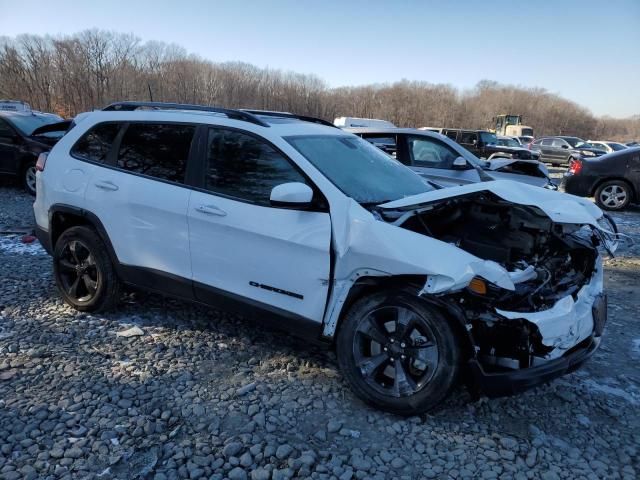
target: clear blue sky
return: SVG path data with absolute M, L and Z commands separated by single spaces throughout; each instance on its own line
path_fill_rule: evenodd
M 465 89 L 484 79 L 525 86 L 539 86 L 577 102 L 596 114 L 622 117 L 640 113 L 640 0 L 484 0 L 392 1 L 276 0 L 267 1 L 185 0 L 102 0 L 80 1 L 58 0 L 0 0 L 0 35 L 14 36 L 22 33 L 64 35 L 91 28 L 132 33 L 144 40 L 158 40 L 183 46 L 189 52 L 214 61 L 244 61 L 260 66 L 316 74 L 333 86 L 356 85 L 408 79 L 450 84 Z

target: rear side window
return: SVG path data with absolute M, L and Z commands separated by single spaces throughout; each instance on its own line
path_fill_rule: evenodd
M 542 145 L 544 146 L 548 146 L 552 145 L 553 139 L 543 139 L 542 141 Z
M 195 129 L 193 125 L 131 123 L 128 127 L 121 141 L 117 159 L 117 167 L 127 171 L 177 183 L 184 183 L 187 162 Z
M 475 139 L 477 141 L 478 134 L 475 132 L 462 132 L 460 136 L 460 138 L 459 143 L 464 144 L 472 144 Z
M 307 183 L 305 179 L 280 152 L 267 143 L 247 134 L 235 131 L 223 129 L 210 129 L 208 135 L 207 158 L 205 166 L 205 188 L 212 192 L 234 197 L 269 207 L 271 190 L 276 186 L 284 183 L 293 182 Z
M 447 137 L 455 141 L 457 137 L 457 131 L 446 131 L 445 134 Z
M 82 136 L 71 149 L 71 155 L 77 158 L 99 163 L 104 163 L 110 151 L 112 145 L 117 135 L 121 125 L 116 123 L 103 123 L 95 126 Z

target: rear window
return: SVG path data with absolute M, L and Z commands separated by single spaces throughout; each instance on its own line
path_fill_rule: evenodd
M 184 183 L 187 162 L 195 129 L 193 125 L 132 123 L 128 127 L 121 141 L 117 159 L 117 166 L 123 170 L 152 177 L 162 180 L 180 183 Z
M 71 155 L 77 158 L 99 163 L 104 163 L 111 148 L 113 142 L 120 128 L 120 124 L 116 123 L 103 123 L 95 126 L 82 136 L 71 149 Z

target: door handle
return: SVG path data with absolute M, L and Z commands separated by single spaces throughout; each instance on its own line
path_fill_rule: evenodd
M 116 191 L 120 188 L 112 182 L 110 181 L 99 181 L 94 184 L 97 188 L 104 190 L 112 191 Z
M 207 215 L 222 216 L 226 216 L 227 214 L 225 211 L 213 205 L 200 205 L 196 207 L 195 206 L 195 210 L 201 213 L 203 213 Z

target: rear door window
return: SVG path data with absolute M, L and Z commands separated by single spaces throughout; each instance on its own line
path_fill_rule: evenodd
M 542 141 L 542 145 L 545 146 L 551 146 L 552 144 L 553 139 L 543 139 Z
M 459 143 L 463 144 L 472 145 L 474 140 L 477 142 L 478 135 L 477 132 L 462 132 L 460 136 L 460 139 Z
M 79 139 L 72 148 L 70 153 L 73 157 L 98 163 L 102 163 L 106 162 L 109 153 L 121 126 L 119 123 L 104 123 L 96 125 L 92 128 Z
M 192 141 L 195 131 L 195 126 L 179 124 L 161 124 L 131 123 L 122 137 L 117 157 L 117 167 L 126 171 L 176 183 L 184 183 L 186 168 Z

